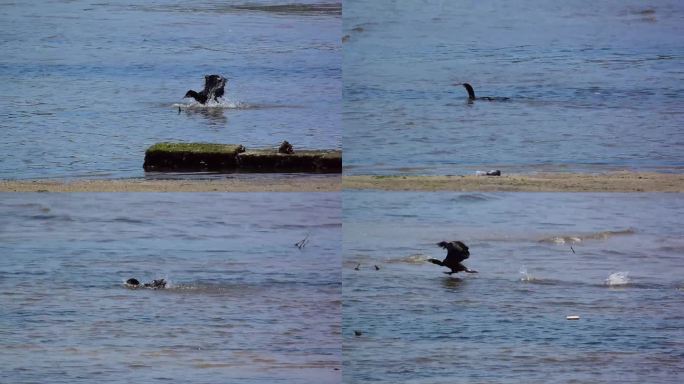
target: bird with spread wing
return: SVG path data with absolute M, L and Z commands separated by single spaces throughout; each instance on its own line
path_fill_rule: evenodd
M 441 261 L 437 259 L 427 259 L 431 263 L 446 267 L 451 269 L 451 272 L 443 272 L 450 275 L 454 273 L 462 272 L 473 273 L 477 273 L 477 271 L 469 269 L 461 263 L 470 257 L 469 248 L 462 241 L 450 241 L 452 242 L 443 241 L 436 244 L 448 251 L 446 258 Z

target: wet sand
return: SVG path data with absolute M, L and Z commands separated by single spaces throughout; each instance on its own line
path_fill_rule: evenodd
M 471 191 L 494 192 L 684 192 L 684 175 L 679 174 L 626 172 L 613 172 L 600 174 L 563 173 L 514 174 L 499 176 L 348 176 L 343 177 L 342 188 L 347 189 L 400 190 L 427 191 Z
M 344 189 L 352 190 L 461 191 L 506 192 L 684 192 L 684 175 L 677 174 L 625 172 L 613 172 L 600 174 L 562 173 L 517 174 L 495 176 L 357 176 L 266 178 L 244 178 L 205 180 L 150 180 L 140 179 L 60 181 L 48 180 L 0 180 L 0 192 L 260 192 L 335 192 Z
M 0 192 L 335 192 L 341 189 L 341 177 L 305 177 L 271 178 L 242 178 L 207 180 L 156 180 L 134 179 L 102 180 L 80 180 L 66 181 L 44 180 L 0 180 Z

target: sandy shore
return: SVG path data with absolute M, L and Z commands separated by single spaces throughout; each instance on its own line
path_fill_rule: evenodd
M 340 191 L 341 184 L 339 176 L 329 177 L 305 177 L 271 178 L 243 178 L 208 180 L 156 180 L 134 179 L 112 180 L 76 180 L 72 181 L 34 180 L 0 180 L 0 192 L 331 192 Z
M 61 181 L 45 180 L 0 180 L 0 192 L 260 192 L 334 192 L 342 189 L 353 190 L 372 190 L 459 191 L 512 192 L 684 192 L 684 175 L 677 174 L 623 172 L 601 174 L 547 173 L 518 175 L 488 176 L 352 176 L 267 178 L 240 178 L 209 180 L 150 180 L 142 179 Z
M 344 176 L 342 184 L 343 189 L 402 190 L 431 191 L 471 191 L 494 192 L 684 192 L 684 175 L 678 174 L 623 172 L 613 172 L 600 174 L 554 173 L 526 174 L 515 174 L 499 176 L 380 176 Z

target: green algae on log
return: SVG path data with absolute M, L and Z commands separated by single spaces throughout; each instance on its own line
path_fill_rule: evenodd
M 144 171 L 175 172 L 218 171 L 231 172 L 304 172 L 329 173 L 340 173 L 342 168 L 341 150 L 295 150 L 293 154 L 278 153 L 278 149 L 258 149 L 246 151 L 244 146 L 231 144 L 185 143 L 159 143 L 150 147 L 146 152 L 144 166 Z
M 276 150 L 268 149 L 258 149 L 256 150 L 248 150 L 237 155 L 240 170 L 245 171 L 268 172 L 272 171 L 285 172 L 306 172 L 337 173 L 341 172 L 342 164 L 341 151 L 329 150 L 295 150 L 293 154 L 280 153 Z
M 222 144 L 196 143 L 157 143 L 146 150 L 144 165 L 144 171 L 215 171 L 229 169 L 235 169 L 237 166 L 237 154 L 246 150 L 242 145 Z

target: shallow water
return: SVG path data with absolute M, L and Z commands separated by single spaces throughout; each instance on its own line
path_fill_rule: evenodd
M 242 0 L 183 2 L 172 0 L 154 0 L 141 2 L 97 2 L 87 1 L 17 2 L 3 5 L 0 14 L 0 46 L 4 55 L 0 60 L 0 128 L 4 135 L 0 143 L 0 178 L 93 177 L 141 177 L 145 148 L 158 141 L 188 141 L 238 143 L 255 147 L 275 146 L 286 139 L 297 148 L 341 148 L 341 20 L 339 3 L 314 6 L 301 2 L 288 7 L 273 7 L 278 1 L 250 1 L 247 8 Z M 188 89 L 202 89 L 205 74 L 219 73 L 229 78 L 223 108 L 183 108 L 179 114 L 178 105 L 191 106 L 190 100 L 182 98 Z
M 684 132 L 681 128 L 684 117 L 684 39 L 684 3 L 677 1 L 600 1 L 575 0 L 559 2 L 517 1 L 480 2 L 431 0 L 419 1 L 380 0 L 371 2 L 354 0 L 345 1 L 343 33 L 348 36 L 343 46 L 345 174 L 460 174 L 493 168 L 509 171 L 598 171 L 618 169 L 683 171 Z M 466 89 L 453 83 L 471 82 L 478 96 L 510 97 L 508 102 L 476 102 L 468 105 Z
M 231 382 L 339 383 L 341 294 L 340 269 L 341 215 L 339 194 L 329 193 L 119 194 L 5 194 L 0 203 L 0 382 L 33 382 L 72 383 L 76 381 L 124 383 L 169 381 L 215 383 L 218 376 Z M 127 290 L 122 283 L 131 276 L 143 281 L 164 277 L 171 285 L 165 290 Z M 293 245 L 309 234 L 308 244 L 301 250 Z
M 678 194 L 402 193 L 345 192 L 343 199 L 343 382 L 414 383 L 508 383 L 589 382 L 602 383 L 681 382 L 684 365 L 684 268 L 684 236 L 681 218 L 684 213 L 684 202 Z M 443 258 L 446 253 L 435 244 L 441 240 L 462 240 L 470 247 L 471 257 L 463 263 L 480 273 L 446 276 L 446 269 L 426 262 L 426 258 Z M 565 320 L 568 315 L 580 315 L 578 322 Z

